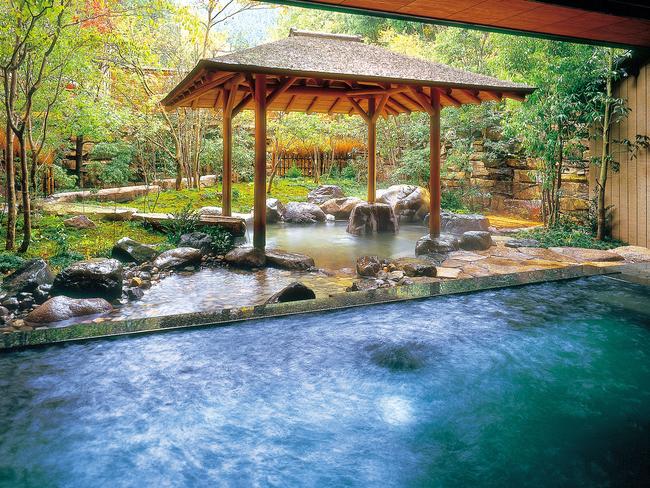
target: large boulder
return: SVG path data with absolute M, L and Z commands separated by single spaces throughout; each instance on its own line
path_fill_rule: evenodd
M 310 203 L 318 204 L 319 205 L 331 199 L 336 198 L 341 198 L 346 196 L 340 187 L 335 185 L 322 185 L 308 193 L 307 200 Z
M 439 237 L 433 238 L 429 235 L 425 235 L 418 240 L 416 244 L 415 254 L 417 255 L 438 254 L 451 252 L 459 249 L 459 242 L 458 238 L 450 235 L 442 235 Z
M 441 231 L 447 233 L 457 235 L 461 235 L 469 231 L 489 231 L 490 224 L 488 218 L 479 214 L 457 214 L 443 211 L 441 214 Z
M 398 221 L 391 206 L 387 204 L 376 203 L 372 204 L 368 203 L 361 203 L 355 206 L 349 218 L 347 229 L 348 233 L 359 236 L 377 233 L 396 233 L 399 228 Z
M 290 270 L 307 270 L 315 266 L 314 260 L 309 256 L 297 253 L 289 252 L 277 249 L 270 249 L 265 252 L 267 263 L 278 268 Z
M 435 263 L 423 259 L 407 257 L 394 259 L 391 263 L 396 269 L 403 271 L 406 276 L 411 277 L 420 277 L 424 276 L 429 277 L 436 277 L 436 268 Z
M 64 269 L 58 274 L 54 280 L 51 291 L 51 295 L 66 295 L 81 298 L 92 298 L 101 297 L 109 299 L 115 299 L 120 297 L 122 293 L 123 275 L 123 268 L 121 263 L 115 259 L 98 258 L 75 263 Z
M 247 268 L 256 268 L 265 266 L 266 262 L 266 255 L 263 251 L 252 246 L 245 245 L 237 247 L 228 252 L 225 256 L 225 261 L 233 266 Z
M 123 262 L 134 262 L 140 264 L 145 262 L 154 260 L 159 254 L 157 250 L 150 246 L 138 242 L 128 237 L 124 237 L 116 242 L 112 249 L 111 256 Z
M 398 219 L 410 222 L 415 221 L 422 221 L 425 216 L 429 211 L 430 197 L 428 189 L 413 185 L 402 185 L 394 185 L 383 191 L 379 195 L 376 202 L 388 204 L 392 207 Z
M 357 259 L 356 264 L 356 269 L 357 273 L 361 276 L 372 277 L 376 276 L 382 268 L 382 264 L 377 256 L 362 256 Z
M 23 292 L 33 292 L 38 286 L 52 283 L 54 279 L 54 275 L 46 262 L 42 259 L 38 258 L 27 261 L 3 280 L 2 286 L 8 293 L 12 295 Z
M 169 250 L 162 253 L 154 260 L 153 265 L 161 270 L 168 269 L 173 269 L 200 264 L 202 256 L 201 250 L 191 247 L 180 247 Z
M 285 222 L 301 224 L 323 222 L 326 220 L 326 215 L 316 204 L 301 202 L 289 202 L 285 207 L 283 218 Z
M 200 232 L 194 232 L 190 233 L 181 235 L 179 243 L 179 247 L 188 247 L 200 250 L 204 254 L 208 254 L 213 252 L 214 244 L 214 238 L 206 233 Z
M 650 262 L 650 249 L 645 247 L 637 246 L 622 246 L 610 250 L 612 252 L 621 256 L 628 262 Z
M 96 298 L 76 299 L 63 296 L 57 296 L 48 300 L 28 314 L 25 318 L 25 322 L 35 324 L 41 324 L 52 323 L 70 319 L 75 317 L 79 317 L 107 313 L 114 309 L 109 302 L 102 298 Z
M 320 205 L 321 210 L 326 214 L 333 215 L 336 220 L 347 220 L 355 206 L 364 202 L 360 199 L 355 197 L 344 197 L 342 198 L 334 198 L 327 201 Z
M 73 216 L 64 220 L 63 222 L 64 226 L 71 228 L 82 230 L 85 229 L 89 229 L 96 228 L 96 224 L 85 215 L 81 214 L 79 215 Z
M 299 282 L 293 282 L 281 290 L 270 297 L 267 301 L 268 304 L 275 303 L 281 303 L 304 300 L 316 298 L 314 291 L 305 285 Z
M 278 199 L 274 198 L 268 198 L 266 201 L 266 221 L 268 224 L 275 223 L 281 221 L 285 210 L 284 206 Z
M 484 231 L 467 231 L 459 238 L 459 247 L 464 250 L 471 251 L 486 250 L 490 248 L 493 244 L 490 232 Z

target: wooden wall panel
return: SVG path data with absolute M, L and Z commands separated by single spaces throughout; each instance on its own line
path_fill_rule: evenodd
M 610 171 L 606 199 L 606 205 L 613 205 L 613 236 L 630 244 L 650 247 L 650 168 L 650 157 L 646 149 L 640 150 L 636 159 L 632 159 L 629 153 L 623 145 L 614 143 L 612 147 L 612 153 L 621 166 L 618 172 Z M 616 88 L 615 95 L 626 98 L 631 111 L 627 119 L 613 127 L 612 140 L 626 139 L 633 141 L 637 134 L 650 135 L 650 116 L 647 111 L 650 104 L 650 62 L 642 67 L 637 77 L 629 77 Z M 598 168 L 593 165 L 590 169 L 589 179 L 592 196 L 594 191 Z M 592 154 L 599 154 L 602 147 L 601 141 L 590 143 Z

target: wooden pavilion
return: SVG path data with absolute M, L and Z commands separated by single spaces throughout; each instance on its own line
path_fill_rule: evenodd
M 506 98 L 522 101 L 535 89 L 528 86 L 461 70 L 449 66 L 395 53 L 377 46 L 365 44 L 360 36 L 340 35 L 292 30 L 287 38 L 216 58 L 203 60 L 161 101 L 166 108 L 187 107 L 223 110 L 223 215 L 231 215 L 232 150 L 232 118 L 245 109 L 255 110 L 254 225 L 254 246 L 264 249 L 266 239 L 266 113 L 273 111 L 359 115 L 366 121 L 368 128 L 368 202 L 374 202 L 376 193 L 376 125 L 378 118 L 413 112 L 427 112 L 430 116 L 430 209 L 429 230 L 432 238 L 440 235 L 440 112 L 442 107 L 496 101 Z

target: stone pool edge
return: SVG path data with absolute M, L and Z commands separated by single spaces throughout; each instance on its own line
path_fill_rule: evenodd
M 68 342 L 200 327 L 215 326 L 222 326 L 244 321 L 306 313 L 329 311 L 369 305 L 425 298 L 546 282 L 559 281 L 599 275 L 619 273 L 617 266 L 603 267 L 588 265 L 576 265 L 564 267 L 444 281 L 408 285 L 365 291 L 339 293 L 326 298 L 274 304 L 265 304 L 233 308 L 224 308 L 216 311 L 130 319 L 118 321 L 86 322 L 58 328 L 41 329 L 30 331 L 17 331 L 2 335 L 0 342 L 0 351 L 48 345 Z

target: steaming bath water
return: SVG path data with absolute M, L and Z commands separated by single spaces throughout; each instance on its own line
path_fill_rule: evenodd
M 114 486 L 390 486 L 585 486 L 648 486 L 650 451 L 650 290 L 599 277 L 588 279 L 251 322 L 243 325 L 106 340 L 2 354 L 0 365 L 0 486 Z

